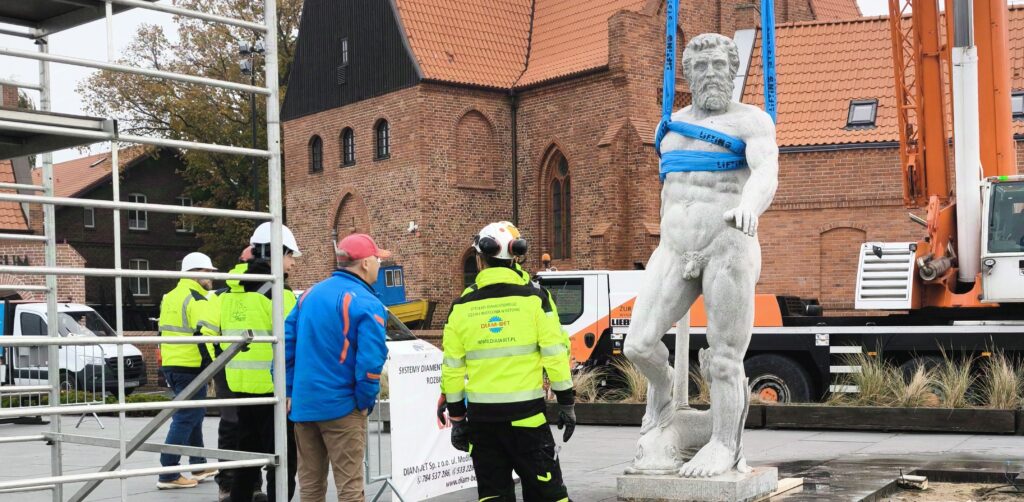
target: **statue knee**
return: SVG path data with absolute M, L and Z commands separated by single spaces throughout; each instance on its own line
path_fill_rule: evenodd
M 645 350 L 641 347 L 639 343 L 630 343 L 627 336 L 627 340 L 623 347 L 623 355 L 631 361 L 636 361 L 643 357 Z
M 743 364 L 741 358 L 733 357 L 719 350 L 713 352 L 710 358 L 710 373 L 713 379 L 719 381 L 731 381 L 739 378 L 743 371 Z

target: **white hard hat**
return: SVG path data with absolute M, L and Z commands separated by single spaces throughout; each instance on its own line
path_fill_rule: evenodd
M 182 261 L 181 270 L 183 272 L 199 269 L 217 270 L 213 265 L 210 257 L 203 253 L 199 252 L 192 252 L 185 256 Z
M 504 260 L 511 260 L 515 257 L 526 255 L 527 250 L 527 241 L 521 237 L 519 230 L 511 222 L 502 221 L 486 225 L 474 238 L 474 249 L 482 255 Z
M 264 222 L 256 228 L 251 237 L 249 243 L 253 245 L 269 244 L 271 240 L 271 222 Z M 300 251 L 296 240 L 290 229 L 286 226 L 282 226 L 282 242 L 284 247 L 291 251 L 294 257 L 299 257 L 302 255 Z

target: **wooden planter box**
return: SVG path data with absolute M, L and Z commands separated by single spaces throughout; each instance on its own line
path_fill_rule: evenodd
M 761 405 L 755 404 L 750 406 L 745 428 L 807 429 L 927 432 L 946 432 L 1024 435 L 1024 410 L 956 409 L 921 408 L 851 407 L 841 407 L 814 405 Z M 578 424 L 588 425 L 640 426 L 645 409 L 644 403 L 577 403 L 575 408 Z M 370 417 L 370 421 L 377 421 L 378 409 L 384 422 L 390 421 L 389 403 L 383 401 Z M 546 414 L 551 425 L 557 423 L 558 409 L 556 403 L 548 403 Z M 699 409 L 706 409 L 707 405 L 694 405 Z
M 765 427 L 783 429 L 815 429 L 848 430 L 938 432 L 982 433 L 995 434 L 1013 434 L 1018 431 L 1018 412 L 1012 410 L 919 408 L 861 407 L 804 406 L 798 405 L 765 406 Z

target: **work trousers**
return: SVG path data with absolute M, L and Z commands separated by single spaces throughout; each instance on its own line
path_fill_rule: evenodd
M 365 500 L 364 491 L 363 462 L 367 437 L 367 418 L 360 411 L 356 410 L 348 415 L 334 420 L 314 422 L 295 422 L 295 439 L 298 462 L 298 478 L 300 489 L 300 501 L 305 502 L 326 502 L 327 478 L 328 466 L 332 468 L 339 502 L 361 502 Z
M 556 456 L 554 439 L 547 423 L 536 427 L 515 427 L 509 422 L 471 422 L 469 426 L 470 452 L 477 479 L 479 500 L 491 502 L 516 502 L 512 474 L 513 470 L 520 476 L 524 502 L 559 502 L 568 500 L 567 490 L 563 482 L 560 466 Z
M 202 427 L 205 414 L 205 408 L 194 408 L 190 409 L 179 409 L 172 415 L 171 422 L 165 442 L 169 445 L 178 445 L 200 447 L 204 447 Z M 182 392 L 198 374 L 163 369 L 165 380 L 176 396 Z M 167 453 L 161 453 L 160 458 L 161 465 L 165 467 L 178 466 L 180 461 L 180 455 Z M 159 481 L 168 482 L 178 479 L 181 473 L 170 473 L 158 475 Z M 191 399 L 196 400 L 206 399 L 207 388 L 204 384 Z M 201 464 L 207 462 L 206 458 L 199 456 L 189 456 L 189 464 Z
M 219 408 L 220 418 L 218 429 L 218 449 L 225 450 L 238 450 L 238 408 L 233 406 L 224 406 Z M 215 390 L 217 399 L 230 399 L 236 397 L 227 384 L 225 372 L 223 370 L 214 375 Z M 221 492 L 230 492 L 235 471 L 221 469 L 215 480 Z M 262 482 L 258 479 L 255 489 L 257 492 L 262 486 Z
M 275 440 L 274 427 L 274 405 L 237 406 L 238 424 L 238 450 L 260 453 L 274 453 Z M 229 499 L 233 502 L 250 502 L 260 483 L 261 471 L 259 467 L 249 467 L 235 470 Z M 296 461 L 292 422 L 287 420 L 288 501 L 293 497 L 295 490 Z M 275 469 L 271 468 L 267 470 L 267 494 L 270 502 L 276 502 L 276 480 Z M 236 398 L 246 398 L 273 397 L 273 394 L 257 394 L 235 393 Z

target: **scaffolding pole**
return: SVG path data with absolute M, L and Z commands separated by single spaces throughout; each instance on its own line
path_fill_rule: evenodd
M 104 479 L 121 479 L 121 501 L 129 499 L 125 478 L 193 470 L 197 468 L 235 468 L 273 466 L 279 482 L 275 493 L 279 500 L 287 499 L 287 450 L 285 392 L 285 365 L 283 301 L 284 287 L 282 231 L 282 203 L 276 0 L 264 0 L 264 17 L 256 22 L 141 0 L 103 0 L 107 45 L 106 62 L 49 53 L 48 35 L 59 30 L 53 23 L 24 32 L 20 27 L 40 25 L 37 20 L 0 18 L 0 33 L 33 39 L 38 46 L 36 51 L 0 47 L 0 55 L 37 61 L 39 69 L 39 84 L 0 79 L 0 84 L 40 91 L 40 112 L 4 110 L 0 118 L 0 129 L 110 144 L 113 194 L 110 202 L 55 196 L 52 152 L 42 153 L 42 184 L 0 183 L 0 190 L 16 190 L 29 193 L 0 193 L 0 201 L 42 205 L 43 235 L 0 233 L 0 240 L 42 243 L 44 247 L 44 266 L 0 266 L 0 273 L 44 276 L 45 286 L 0 285 L 4 289 L 46 292 L 47 337 L 12 340 L 5 347 L 46 347 L 47 385 L 5 385 L 5 393 L 34 389 L 49 396 L 46 406 L 0 410 L 0 419 L 28 414 L 53 417 L 45 434 L 0 438 L 0 444 L 43 440 L 50 444 L 50 477 L 0 482 L 0 493 L 51 491 L 53 501 L 62 501 L 64 483 L 87 483 L 68 500 L 83 501 Z M 237 146 L 117 133 L 114 120 L 52 115 L 50 65 L 56 63 L 261 95 L 266 99 L 267 150 Z M 117 63 L 114 48 L 114 5 L 144 9 L 246 29 L 265 37 L 266 52 L 264 87 Z M 123 278 L 180 278 L 261 281 L 272 283 L 272 330 L 251 332 L 244 337 L 124 337 Z M 120 215 L 125 210 L 271 221 L 271 274 L 247 274 L 183 272 L 164 270 L 124 270 Z M 121 202 L 119 148 L 125 144 L 138 144 L 267 159 L 269 212 Z M 177 409 L 224 406 L 274 405 L 275 443 L 273 455 L 149 443 L 145 442 Z M 230 347 L 170 402 L 127 404 L 125 392 L 125 344 L 186 343 L 230 343 Z M 113 214 L 114 266 L 108 269 L 62 267 L 57 264 L 56 206 L 111 209 Z M 63 276 L 113 277 L 115 285 L 115 337 L 61 337 L 59 328 L 58 279 Z M 60 355 L 67 347 L 109 344 L 116 347 L 117 404 L 61 405 Z M 249 343 L 272 343 L 274 397 L 237 399 L 189 400 L 192 396 Z M 116 454 L 96 473 L 65 475 L 62 444 L 66 442 L 118 448 Z M 98 438 L 62 433 L 61 416 L 89 412 L 118 412 L 118 438 Z M 131 454 L 137 450 L 218 455 L 228 461 L 191 465 L 137 469 L 122 468 Z M 131 439 L 126 437 L 126 411 L 159 410 L 159 414 Z M 52 0 L 61 3 L 80 3 L 80 0 Z M 51 0 L 33 0 L 42 5 Z

